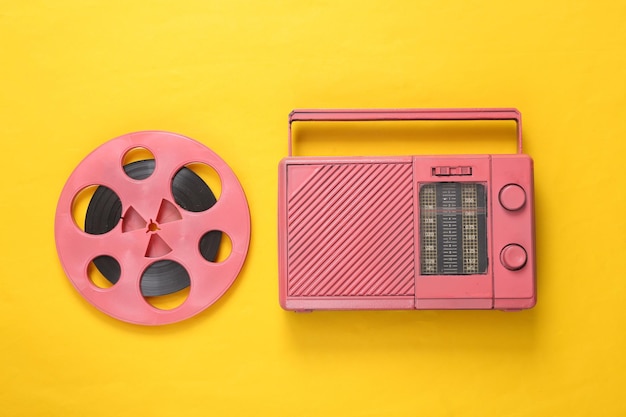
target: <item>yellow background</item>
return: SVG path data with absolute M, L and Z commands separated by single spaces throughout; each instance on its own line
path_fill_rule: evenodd
M 626 3 L 617 1 L 301 1 L 134 1 L 56 0 L 0 3 L 0 76 L 1 186 L 0 414 L 10 416 L 224 416 L 236 415 L 309 416 L 626 416 L 624 395 L 626 367 L 626 194 L 624 161 L 626 148 Z M 525 150 L 535 161 L 539 303 L 535 309 L 519 313 L 484 311 L 322 312 L 301 315 L 281 311 L 277 298 L 277 163 L 286 153 L 287 114 L 295 107 L 509 107 L 519 107 L 524 117 Z M 235 170 L 246 192 L 252 215 L 252 239 L 245 267 L 230 291 L 207 311 L 180 324 L 146 328 L 109 319 L 81 298 L 64 275 L 56 254 L 53 225 L 57 199 L 72 169 L 93 149 L 119 134 L 146 129 L 170 130 L 195 138 L 213 149 Z M 382 141 L 366 152 L 389 153 Z M 513 148 L 515 134 L 511 132 L 501 146 Z M 418 139 L 406 153 L 421 152 Z M 456 152 L 441 141 L 438 152 Z

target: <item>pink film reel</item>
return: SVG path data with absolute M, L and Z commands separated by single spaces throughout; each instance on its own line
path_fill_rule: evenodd
M 102 145 L 86 157 L 72 173 L 62 191 L 57 207 L 55 223 L 55 236 L 58 254 L 63 268 L 74 286 L 90 303 L 108 315 L 127 322 L 146 325 L 158 325 L 172 323 L 191 317 L 207 308 L 223 295 L 235 280 L 245 261 L 250 241 L 250 213 L 244 192 L 235 174 L 219 156 L 203 145 L 187 137 L 167 132 L 145 131 L 121 136 Z M 117 195 L 121 204 L 121 218 L 110 231 L 100 234 L 88 234 L 75 223 L 72 210 L 75 198 L 83 190 L 94 185 L 107 187 Z M 190 211 L 176 203 L 172 190 L 173 177 L 186 166 L 197 163 L 206 164 L 216 171 L 221 181 L 221 195 L 211 208 L 203 211 Z M 189 277 L 189 294 L 182 304 L 170 310 L 159 309 L 148 302 L 142 293 L 140 282 L 146 270 L 162 260 L 175 263 L 185 270 Z M 88 278 L 88 267 L 97 257 L 112 257 L 120 266 L 119 278 L 110 288 L 100 288 Z M 212 262 L 204 258 L 199 249 L 199 243 L 208 232 L 220 231 L 231 239 L 232 248 L 228 257 L 220 262 Z M 147 149 L 154 157 L 154 169 L 146 179 L 132 179 L 122 167 L 124 155 L 136 148 Z

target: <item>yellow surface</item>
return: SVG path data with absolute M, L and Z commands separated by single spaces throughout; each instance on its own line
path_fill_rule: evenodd
M 302 1 L 3 1 L 0 7 L 0 129 L 2 133 L 0 275 L 3 281 L 0 308 L 0 414 L 8 416 L 220 416 L 240 415 L 299 416 L 626 416 L 624 389 L 626 370 L 626 189 L 625 182 L 626 132 L 626 3 L 617 1 Z M 474 107 L 518 107 L 524 115 L 525 149 L 535 160 L 539 301 L 536 309 L 522 313 L 480 312 L 326 312 L 302 315 L 281 311 L 277 299 L 276 223 L 277 163 L 286 153 L 286 115 L 294 107 Z M 237 174 L 249 198 L 253 228 L 249 255 L 241 275 L 226 296 L 204 313 L 180 324 L 153 328 L 122 323 L 102 314 L 81 298 L 65 277 L 55 251 L 53 223 L 58 196 L 73 168 L 94 148 L 119 134 L 146 129 L 172 130 L 200 140 L 223 157 Z M 368 144 L 367 152 L 389 152 L 383 143 Z M 440 142 L 439 152 L 454 152 L 453 146 Z M 502 146 L 513 147 L 513 133 Z M 406 149 L 419 153 L 421 144 Z

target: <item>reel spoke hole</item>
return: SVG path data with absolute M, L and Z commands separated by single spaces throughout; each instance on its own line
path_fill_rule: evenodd
M 99 235 L 104 234 L 112 230 L 118 223 L 121 217 L 122 207 L 121 201 L 117 194 L 109 188 L 101 185 L 93 185 L 84 188 L 78 193 L 75 196 L 72 203 L 72 217 L 76 226 L 86 233 L 94 235 Z
M 136 147 L 127 151 L 122 158 L 122 166 L 126 175 L 135 180 L 142 180 L 148 178 L 153 172 L 155 168 L 155 159 L 153 154 L 147 148 L 141 147 Z
M 188 273 L 184 267 L 175 261 L 167 260 L 162 260 L 153 263 L 144 270 L 140 282 L 140 286 L 141 294 L 148 303 L 154 307 L 161 310 L 171 310 L 183 304 L 188 297 L 190 292 L 190 278 Z
M 111 256 L 105 255 L 97 257 L 90 262 L 87 268 L 87 276 L 92 284 L 99 288 L 105 289 L 111 287 L 117 283 L 121 275 L 121 268 L 119 262 Z
M 179 211 L 174 204 L 164 199 L 163 199 L 160 206 L 157 216 L 156 221 L 158 223 L 166 223 L 174 221 L 181 220 L 182 217 Z
M 129 207 L 125 213 L 123 217 L 122 224 L 122 232 L 125 233 L 138 229 L 142 229 L 146 227 L 146 220 L 142 218 L 140 214 L 132 207 Z
M 192 163 L 186 165 L 178 171 L 173 178 L 171 187 L 175 202 L 182 208 L 187 211 L 198 212 L 206 211 L 216 203 L 221 194 L 221 180 L 218 173 L 209 165 L 202 163 Z
M 148 246 L 146 250 L 145 257 L 153 258 L 157 258 L 166 255 L 172 251 L 171 247 L 157 234 L 152 234 L 149 241 Z
M 232 242 L 229 236 L 224 232 L 216 230 L 212 230 L 204 234 L 200 240 L 199 245 L 199 249 L 201 254 L 204 259 L 211 262 L 218 263 L 225 261 L 230 255 L 232 251 Z

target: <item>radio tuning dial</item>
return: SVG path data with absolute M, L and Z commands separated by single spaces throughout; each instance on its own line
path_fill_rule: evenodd
M 500 203 L 506 210 L 513 211 L 519 210 L 525 205 L 526 199 L 526 194 L 523 188 L 516 184 L 508 184 L 501 189 L 499 195 L 499 199 Z
M 500 255 L 500 259 L 503 266 L 509 270 L 514 271 L 518 270 L 524 267 L 527 261 L 527 254 L 525 250 L 522 246 L 515 244 L 509 244 L 503 248 Z

